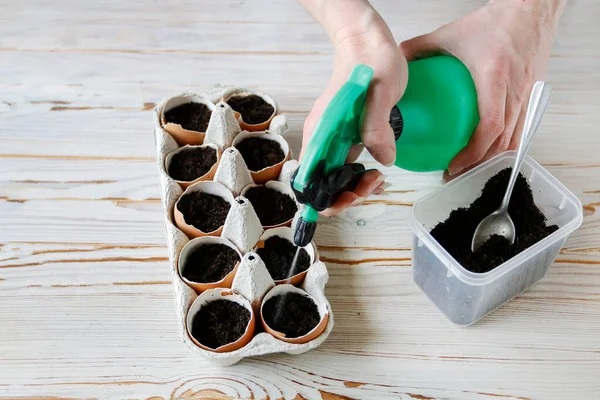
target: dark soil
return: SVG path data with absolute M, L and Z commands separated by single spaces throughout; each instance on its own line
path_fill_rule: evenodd
M 213 167 L 217 160 L 217 153 L 215 149 L 210 147 L 191 147 L 183 150 L 173 156 L 170 163 L 168 172 L 170 177 L 176 180 L 187 182 L 192 181 L 206 174 Z
M 273 106 L 265 101 L 260 96 L 254 95 L 249 95 L 245 96 L 232 96 L 227 102 L 232 109 L 240 113 L 244 122 L 248 124 L 258 124 L 267 121 L 275 111 Z
M 167 123 L 173 123 L 181 125 L 184 129 L 199 132 L 205 132 L 207 128 L 211 115 L 211 111 L 206 105 L 199 103 L 185 103 L 170 110 L 165 113 L 165 119 Z
M 475 252 L 471 252 L 471 241 L 476 228 L 483 219 L 498 208 L 504 195 L 512 168 L 506 168 L 488 180 L 480 196 L 467 208 L 460 208 L 451 212 L 449 218 L 435 227 L 431 232 L 432 236 L 467 270 L 478 273 L 488 272 L 538 242 L 558 229 L 557 225 L 547 226 L 545 217 L 535 204 L 531 188 L 523 175 L 519 174 L 509 205 L 509 213 L 514 223 L 516 231 L 515 243 L 511 245 L 502 236 L 494 235 Z
M 320 320 L 320 316 L 318 310 L 317 305 L 308 297 L 298 293 L 287 293 L 282 295 L 278 295 L 271 298 L 263 305 L 263 317 L 268 326 L 274 330 L 285 334 L 286 338 L 295 338 L 305 335 L 317 326 Z
M 192 336 L 200 343 L 210 348 L 215 349 L 221 346 L 234 342 L 240 338 L 244 333 L 250 320 L 251 314 L 245 307 L 232 301 L 224 300 L 215 300 L 203 306 L 195 316 L 192 323 Z
M 218 282 L 233 270 L 236 264 L 240 259 L 238 254 L 235 250 L 228 246 L 220 243 L 211 243 L 198 246 L 189 256 L 185 265 L 184 264 L 182 275 L 190 281 L 200 283 L 209 283 Z
M 263 169 L 274 165 L 284 160 L 285 155 L 279 143 L 274 140 L 256 137 L 250 137 L 243 140 L 235 146 L 241 154 L 246 164 L 251 171 L 259 171 Z
M 297 206 L 293 199 L 288 195 L 264 186 L 256 186 L 250 188 L 244 195 L 252 204 L 263 226 L 272 226 L 280 224 L 292 219 L 297 211 Z
M 290 269 L 298 247 L 286 239 L 276 236 L 274 236 L 267 239 L 264 243 L 264 247 L 257 250 L 257 253 L 264 262 L 273 280 L 280 280 L 287 279 L 297 274 L 306 270 L 310 267 L 310 257 L 308 253 L 305 249 L 301 248 L 299 254 L 296 264 L 292 272 Z
M 230 208 L 230 204 L 224 199 L 218 196 L 202 192 L 191 192 L 182 197 L 179 201 L 177 206 L 179 210 L 183 215 L 187 223 L 199 229 L 203 232 L 208 233 L 220 228 L 224 223 Z

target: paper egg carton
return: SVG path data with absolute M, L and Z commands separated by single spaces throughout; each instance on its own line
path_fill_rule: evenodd
M 217 352 L 205 350 L 196 344 L 188 332 L 186 323 L 188 311 L 198 296 L 197 292 L 182 279 L 178 268 L 181 251 L 190 240 L 186 234 L 177 227 L 174 212 L 176 203 L 185 190 L 193 190 L 197 186 L 206 187 L 208 191 L 227 191 L 231 207 L 224 225 L 217 235 L 228 240 L 235 245 L 243 260 L 238 264 L 231 290 L 245 298 L 256 311 L 256 320 L 260 322 L 260 304 L 266 294 L 276 285 L 260 257 L 253 251 L 263 239 L 273 234 L 272 229 L 263 229 L 250 201 L 236 201 L 246 188 L 260 181 L 268 181 L 265 186 L 275 186 L 295 198 L 289 186 L 290 178 L 298 164 L 292 155 L 284 135 L 288 129 L 285 116 L 280 114 L 276 103 L 267 95 L 253 89 L 216 86 L 205 93 L 181 93 L 166 99 L 155 108 L 153 113 L 155 142 L 169 255 L 169 266 L 176 304 L 177 318 L 181 339 L 190 349 L 217 364 L 225 366 L 235 364 L 243 358 L 275 353 L 301 354 L 317 347 L 326 339 L 333 327 L 333 315 L 324 291 L 328 278 L 327 268 L 319 259 L 315 245 L 311 243 L 311 265 L 299 287 L 317 300 L 320 313 L 326 312 L 328 318 L 323 332 L 315 338 L 303 344 L 285 342 L 261 329 L 260 323 L 256 324 L 256 333 L 248 344 L 237 350 L 229 352 Z M 188 134 L 188 143 L 207 145 L 218 148 L 218 166 L 209 173 L 200 184 L 192 185 L 179 182 L 169 177 L 166 167 L 167 156 L 185 145 L 178 133 Z M 275 173 L 271 170 L 267 177 L 249 171 L 240 153 L 232 145 L 245 135 L 274 135 L 287 156 Z M 191 136 L 177 125 L 174 135 L 164 129 L 161 119 L 163 111 L 187 102 L 189 98 L 202 102 L 211 109 L 212 114 L 204 137 Z M 223 100 L 233 93 L 239 92 L 258 94 L 274 106 L 275 113 L 266 126 L 248 126 Z M 255 130 L 262 128 L 265 132 L 248 132 L 241 127 Z M 289 231 L 286 235 L 290 235 L 291 228 L 272 228 Z M 292 223 L 292 227 L 298 216 L 298 211 Z M 178 137 L 179 143 L 173 137 Z

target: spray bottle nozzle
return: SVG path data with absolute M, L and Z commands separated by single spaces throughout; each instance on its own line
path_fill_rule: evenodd
M 294 244 L 299 247 L 304 247 L 308 245 L 312 241 L 316 229 L 317 223 L 315 222 L 306 221 L 304 218 L 300 217 L 297 223 L 294 234 Z

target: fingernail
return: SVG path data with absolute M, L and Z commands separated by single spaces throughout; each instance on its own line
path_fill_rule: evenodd
M 455 168 L 450 168 L 449 167 L 448 172 L 450 176 L 454 176 L 454 175 L 458 174 L 464 170 L 464 167 L 453 167 Z
M 391 187 L 393 185 L 389 182 L 385 182 L 387 183 L 384 183 L 383 187 L 382 185 L 383 190 L 385 190 Z
M 386 176 L 388 175 L 382 174 L 376 179 L 375 184 L 379 185 L 380 183 L 384 182 L 384 180 L 388 177 Z
M 365 197 L 357 197 L 356 199 L 352 201 L 351 205 L 354 206 L 360 205 L 361 203 L 365 201 Z

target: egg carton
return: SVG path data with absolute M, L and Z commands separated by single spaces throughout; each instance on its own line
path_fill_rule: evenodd
M 176 306 L 177 318 L 181 340 L 194 352 L 219 365 L 226 366 L 235 364 L 244 358 L 276 353 L 301 354 L 317 347 L 325 341 L 334 326 L 332 310 L 324 292 L 328 277 L 327 267 L 320 260 L 313 242 L 306 249 L 311 258 L 311 266 L 305 272 L 294 277 L 289 281 L 273 281 L 264 263 L 255 251 L 268 237 L 276 235 L 291 239 L 293 234 L 292 229 L 299 216 L 299 210 L 292 220 L 278 226 L 263 227 L 250 202 L 243 195 L 252 185 L 261 184 L 289 194 L 295 200 L 289 181 L 298 164 L 292 155 L 284 135 L 288 130 L 286 117 L 280 113 L 277 104 L 268 95 L 252 89 L 220 86 L 216 85 L 203 93 L 183 92 L 168 98 L 155 107 L 153 114 L 154 134 L 169 256 L 169 267 Z M 303 343 L 292 343 L 292 338 L 285 341 L 274 332 L 268 333 L 257 324 L 256 332 L 243 347 L 233 351 L 209 350 L 198 344 L 188 331 L 192 316 L 201 304 L 215 297 L 234 294 L 249 304 L 255 317 L 259 318 L 263 300 L 283 291 L 298 291 L 299 287 L 317 303 L 321 319 L 319 325 L 308 334 L 310 340 Z M 192 284 L 183 279 L 180 271 L 181 261 L 187 254 L 185 249 L 202 240 L 219 240 L 233 245 L 242 259 L 235 270 L 215 285 L 193 289 Z M 192 232 L 175 205 L 184 192 L 199 190 L 221 195 L 232 205 L 223 226 L 208 236 L 204 232 Z M 211 146 L 217 153 L 217 164 L 204 176 L 193 182 L 179 182 L 168 176 L 168 165 L 174 153 L 189 145 Z M 250 172 L 243 158 L 234 145 L 244 137 L 261 135 L 277 141 L 286 155 L 284 161 L 266 171 Z M 178 125 L 164 123 L 163 112 L 190 101 L 207 104 L 212 113 L 205 133 L 187 131 Z M 274 115 L 263 125 L 248 125 L 224 100 L 236 93 L 258 94 L 275 108 Z M 322 332 L 314 337 L 314 332 Z

